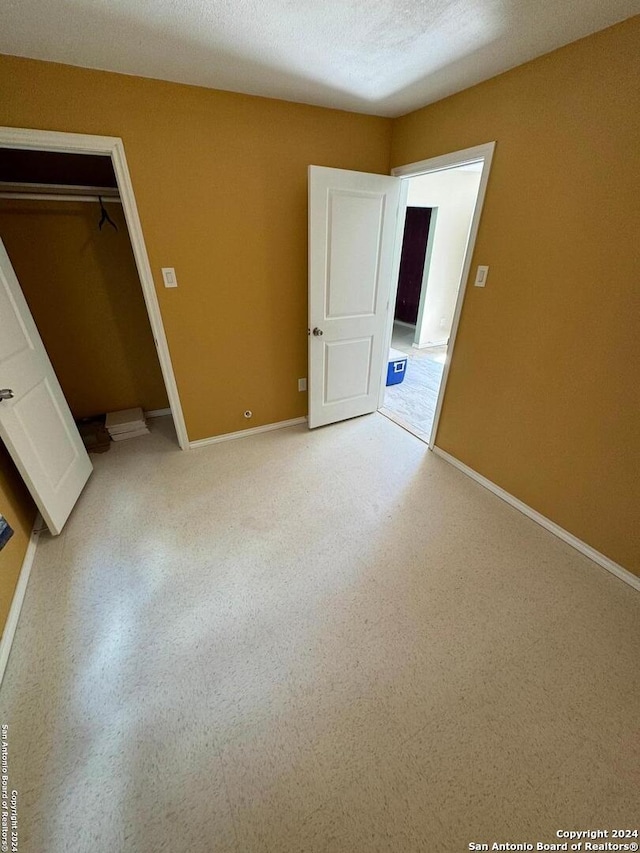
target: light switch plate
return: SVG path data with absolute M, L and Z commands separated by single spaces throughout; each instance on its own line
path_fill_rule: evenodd
M 478 266 L 475 281 L 473 286 L 480 287 L 485 287 L 488 274 L 489 266 Z
M 162 268 L 162 275 L 165 287 L 168 288 L 177 288 L 177 280 L 174 268 Z
M 298 381 L 298 392 L 302 392 L 307 390 L 307 379 L 305 378 L 299 378 Z

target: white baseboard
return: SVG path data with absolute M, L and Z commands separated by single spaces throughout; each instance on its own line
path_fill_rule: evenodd
M 145 418 L 154 418 L 166 416 L 171 414 L 171 410 L 172 409 L 168 408 L 146 411 L 144 413 Z
M 301 417 L 256 427 L 203 439 L 192 441 L 188 444 L 190 448 L 196 448 L 208 445 L 247 437 L 261 433 L 306 423 L 307 417 Z
M 444 459 L 532 520 L 623 581 L 640 592 L 640 577 L 629 571 L 555 523 L 472 469 L 442 449 L 434 445 L 433 452 Z
M 40 533 L 43 528 L 43 522 L 39 513 L 34 523 L 30 538 L 20 572 L 5 626 L 0 641 L 0 685 L 4 676 L 5 671 L 23 603 Z

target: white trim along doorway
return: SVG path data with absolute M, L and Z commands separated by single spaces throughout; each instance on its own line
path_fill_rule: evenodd
M 184 450 L 189 448 L 187 432 L 152 274 L 125 154 L 123 142 L 120 138 L 7 127 L 0 127 L 0 148 L 10 148 L 26 150 L 110 156 L 120 196 L 145 303 L 180 448 Z
M 495 141 L 399 167 L 393 169 L 391 175 L 401 178 L 400 206 L 398 211 L 394 261 L 391 286 L 389 296 L 385 348 L 390 349 L 393 330 L 395 306 L 406 213 L 409 179 L 475 163 L 482 163 L 481 176 L 475 205 L 466 246 L 445 362 L 437 399 L 434 418 L 429 440 L 429 447 L 433 450 L 447 382 L 463 303 L 489 176 L 495 145 Z M 381 377 L 379 395 L 379 409 L 383 407 L 386 391 L 387 363 Z

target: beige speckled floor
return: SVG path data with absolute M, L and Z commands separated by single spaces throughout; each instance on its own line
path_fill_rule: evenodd
M 386 388 L 383 406 L 378 410 L 384 415 L 425 442 L 429 442 L 432 429 L 447 351 L 447 346 L 434 347 L 426 349 L 417 349 L 412 345 L 415 334 L 415 328 L 394 323 L 391 347 L 408 355 L 405 377 L 401 383 Z
M 211 853 L 288 853 L 295 851 L 433 853 L 469 850 L 469 842 L 553 842 L 556 829 L 623 828 L 640 816 L 640 705 L 638 682 L 640 596 L 426 450 L 425 445 L 378 414 L 315 431 L 298 427 L 182 453 L 169 438 L 168 423 L 154 422 L 154 434 L 121 444 L 95 460 L 96 472 L 61 538 L 41 541 L 0 698 L 0 719 L 9 724 L 10 786 L 19 789 L 21 853 Z

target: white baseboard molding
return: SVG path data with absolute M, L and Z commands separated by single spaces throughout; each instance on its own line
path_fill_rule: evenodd
M 190 448 L 196 448 L 226 441 L 244 438 L 261 433 L 293 426 L 306 423 L 307 419 L 305 416 L 297 418 L 251 428 L 208 438 L 192 441 L 188 444 Z
M 5 626 L 0 641 L 0 684 L 2 683 L 25 595 L 40 533 L 43 528 L 43 522 L 39 513 L 35 520 L 16 586 Z
M 145 418 L 154 418 L 166 416 L 171 415 L 171 410 L 172 409 L 168 408 L 146 411 L 144 413 Z
M 433 452 L 444 459 L 513 507 L 599 565 L 635 589 L 640 591 L 640 577 L 629 571 L 555 523 L 518 499 L 445 451 L 434 445 Z

